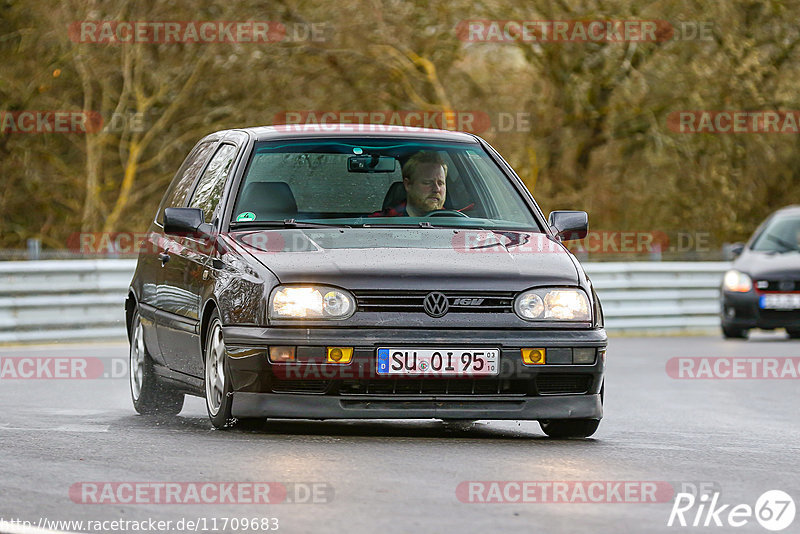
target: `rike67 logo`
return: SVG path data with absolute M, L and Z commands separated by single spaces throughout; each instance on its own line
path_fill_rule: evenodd
M 756 501 L 754 507 L 747 504 L 724 504 L 719 501 L 720 493 L 703 494 L 698 497 L 690 493 L 677 493 L 667 524 L 668 526 L 691 527 L 730 527 L 737 528 L 747 525 L 754 519 L 764 528 L 771 531 L 782 531 L 793 523 L 796 512 L 794 500 L 786 492 L 779 490 L 769 490 L 762 494 Z

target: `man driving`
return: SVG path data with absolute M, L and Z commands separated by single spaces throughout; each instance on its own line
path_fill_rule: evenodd
M 406 161 L 402 168 L 403 185 L 406 192 L 406 201 L 373 214 L 370 216 L 402 216 L 421 217 L 433 211 L 443 209 L 446 196 L 446 187 L 447 165 L 438 153 L 430 151 L 420 151 Z

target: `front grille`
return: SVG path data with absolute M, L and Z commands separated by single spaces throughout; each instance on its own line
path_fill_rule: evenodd
M 592 382 L 592 375 L 582 374 L 565 374 L 561 375 L 555 374 L 542 374 L 537 377 L 536 382 L 537 389 L 540 395 L 557 394 L 577 394 L 586 393 L 590 387 Z
M 761 291 L 784 292 L 800 291 L 800 280 L 756 280 L 756 287 Z
M 497 379 L 375 379 L 373 380 L 343 380 L 339 387 L 339 394 L 344 395 L 461 395 L 465 396 L 474 395 L 527 395 L 529 381 L 521 380 Z
M 365 312 L 415 312 L 424 313 L 423 302 L 429 291 L 356 291 L 355 295 L 358 303 L 358 311 Z M 449 306 L 448 313 L 513 313 L 513 304 L 514 292 L 469 292 L 457 291 L 449 292 L 445 291 Z
M 330 380 L 286 380 L 273 378 L 271 390 L 276 393 L 325 393 L 328 387 Z

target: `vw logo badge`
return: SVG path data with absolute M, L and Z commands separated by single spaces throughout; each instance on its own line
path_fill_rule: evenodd
M 443 316 L 448 312 L 449 304 L 446 295 L 440 292 L 431 292 L 425 296 L 423 307 L 425 311 L 429 316 L 437 318 Z
M 791 291 L 793 290 L 795 285 L 794 281 L 790 280 L 784 280 L 779 282 L 779 290 L 782 291 Z

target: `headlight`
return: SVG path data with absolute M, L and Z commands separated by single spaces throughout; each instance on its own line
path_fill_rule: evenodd
M 517 315 L 526 320 L 559 321 L 591 321 L 591 314 L 588 297 L 582 290 L 562 288 L 552 289 L 534 289 L 523 292 L 515 299 L 514 308 Z
M 308 318 L 335 319 L 344 319 L 350 317 L 355 312 L 355 300 L 352 295 L 343 290 L 331 287 L 321 286 L 280 286 L 273 291 L 270 301 L 270 318 L 275 319 Z
M 749 292 L 753 286 L 751 278 L 747 274 L 734 270 L 730 270 L 725 273 L 723 283 L 723 288 L 728 291 L 735 292 Z

